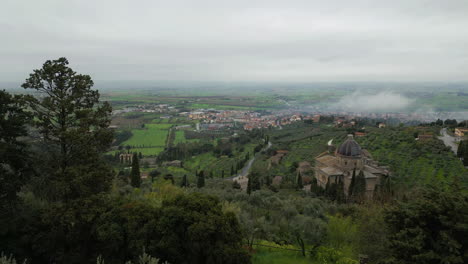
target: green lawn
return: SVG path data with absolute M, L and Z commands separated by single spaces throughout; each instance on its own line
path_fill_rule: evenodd
M 288 264 L 292 263 L 297 264 L 313 264 L 318 263 L 317 261 L 308 257 L 303 257 L 300 252 L 291 251 L 283 249 L 279 249 L 264 247 L 254 246 L 255 253 L 252 256 L 252 264 Z M 288 246 L 287 246 L 284 248 L 293 248 Z M 271 243 L 264 243 L 267 244 L 273 244 Z
M 174 146 L 175 145 L 179 144 L 177 143 L 182 143 L 186 142 L 185 134 L 184 131 L 179 130 L 175 132 Z
M 169 129 L 172 125 L 170 124 L 145 124 L 145 128 L 141 129 L 132 129 L 133 136 L 129 139 L 121 144 L 124 146 L 129 145 L 135 148 L 158 147 L 164 147 L 166 143 L 167 136 Z

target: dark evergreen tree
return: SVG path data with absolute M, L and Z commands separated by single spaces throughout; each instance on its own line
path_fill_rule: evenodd
M 352 200 L 356 202 L 360 202 L 366 199 L 366 182 L 364 174 L 362 170 L 361 170 L 356 177 L 352 192 L 352 197 L 351 195 Z
M 136 188 L 139 188 L 141 184 L 141 179 L 139 165 L 138 155 L 135 153 L 134 152 L 132 159 L 132 166 L 130 175 L 131 181 L 131 185 Z
M 202 171 L 204 170 L 200 171 L 198 176 L 197 183 L 197 188 L 203 188 L 205 185 L 205 180 L 204 171 Z
M 159 176 L 161 174 L 160 172 L 156 170 L 152 170 L 149 174 L 149 175 L 151 178 L 151 182 L 153 183 L 155 178 Z
M 27 150 L 27 144 L 19 140 L 19 137 L 23 137 L 27 135 L 26 125 L 31 121 L 31 115 L 24 110 L 27 108 L 26 101 L 27 97 L 18 95 L 13 96 L 6 92 L 0 90 L 0 210 L 0 214 L 5 213 L 6 217 L 13 210 L 17 201 L 17 193 L 30 175 L 33 169 L 27 164 L 30 164 L 29 154 Z
M 464 166 L 468 166 L 468 140 L 462 140 L 459 144 L 457 152 L 457 157 L 459 157 L 463 162 Z
M 222 170 L 221 173 L 221 178 L 224 178 L 225 177 L 224 172 L 224 170 Z
M 303 181 L 301 173 L 299 173 L 301 172 L 297 173 L 297 188 L 298 190 L 302 190 L 304 188 L 303 183 Z
M 41 69 L 35 70 L 21 87 L 28 89 L 33 89 L 38 91 L 40 95 L 36 98 L 29 98 L 30 108 L 34 116 L 35 125 L 43 137 L 43 147 L 40 157 L 42 186 L 36 193 L 50 200 L 70 200 L 88 196 L 109 190 L 114 173 L 110 167 L 103 162 L 102 155 L 112 143 L 114 133 L 108 127 L 110 123 L 111 107 L 107 102 L 100 103 L 98 91 L 92 90 L 93 82 L 89 75 L 78 74 L 68 67 L 68 62 L 66 58 L 61 58 L 53 61 L 47 60 Z
M 356 178 L 356 169 L 353 169 L 353 171 L 352 176 L 350 184 L 348 188 L 348 198 L 351 198 L 353 194 Z
M 189 185 L 187 177 L 187 175 L 184 175 L 182 179 L 181 186 L 182 187 L 188 187 Z
M 319 187 L 317 181 L 316 177 L 313 177 L 311 181 L 311 192 L 317 194 L 315 195 L 320 195 L 322 192 L 322 188 Z
M 335 200 L 340 203 L 342 203 L 346 201 L 346 197 L 344 191 L 344 184 L 341 178 L 340 179 L 339 177 L 338 182 L 336 185 L 336 196 Z
M 171 174 L 166 174 L 164 177 L 164 179 L 170 181 L 173 185 L 174 183 L 174 176 Z

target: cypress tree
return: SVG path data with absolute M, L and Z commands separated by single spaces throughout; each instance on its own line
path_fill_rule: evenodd
M 321 189 L 318 185 L 316 177 L 315 176 L 312 178 L 311 185 L 311 192 L 313 192 L 317 194 L 319 194 L 321 190 Z
M 203 188 L 205 185 L 205 179 L 204 172 L 203 170 L 199 172 L 197 183 L 197 187 L 199 188 Z
M 336 201 L 341 203 L 344 202 L 346 197 L 345 198 L 344 188 L 344 184 L 341 178 L 340 178 L 336 186 Z
M 252 191 L 252 180 L 249 176 L 247 187 L 247 194 L 250 195 Z
M 188 183 L 187 175 L 184 175 L 182 179 L 181 186 L 182 187 L 188 187 L 189 184 Z
M 303 183 L 303 181 L 301 173 L 298 173 L 297 176 L 297 188 L 298 190 L 302 190 L 304 188 Z
M 136 188 L 139 188 L 141 184 L 141 180 L 140 173 L 138 156 L 135 152 L 133 155 L 132 162 L 132 167 L 130 176 L 131 178 L 131 185 Z
M 328 196 L 330 191 L 330 180 L 328 179 L 326 184 L 324 192 L 325 196 Z
M 360 171 L 358 175 L 356 176 L 355 183 L 353 187 L 353 194 L 352 194 L 354 199 L 361 200 L 365 198 L 366 188 L 366 182 L 365 177 L 363 171 Z
M 356 169 L 353 169 L 352 179 L 351 180 L 350 184 L 348 188 L 348 197 L 352 197 L 353 193 L 353 191 L 356 179 L 355 180 L 356 176 Z

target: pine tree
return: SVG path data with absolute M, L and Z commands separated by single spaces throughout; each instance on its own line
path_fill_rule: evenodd
M 203 170 L 199 172 L 197 183 L 197 187 L 199 188 L 203 188 L 205 185 L 205 179 L 204 172 Z
M 139 188 L 141 184 L 141 180 L 140 173 L 138 156 L 135 152 L 133 155 L 132 162 L 132 167 L 130 176 L 131 178 L 131 185 L 136 188 Z
M 44 149 L 40 164 L 50 169 L 51 173 L 44 173 L 43 183 L 48 187 L 37 194 L 42 195 L 47 199 L 54 201 L 69 201 L 91 196 L 109 190 L 114 173 L 111 167 L 104 162 L 101 154 L 107 151 L 113 140 L 113 133 L 109 128 L 112 109 L 109 103 L 99 101 L 100 96 L 98 91 L 92 89 L 93 81 L 89 75 L 78 74 L 68 66 L 69 62 L 66 58 L 46 61 L 40 69 L 35 69 L 21 86 L 26 89 L 35 89 L 38 93 L 38 97 L 29 97 L 29 108 L 34 117 L 34 124 L 41 136 L 43 141 L 48 147 Z
M 149 174 L 149 175 L 151 178 L 151 182 L 153 183 L 155 178 L 159 176 L 160 174 L 160 172 L 156 170 L 152 170 Z

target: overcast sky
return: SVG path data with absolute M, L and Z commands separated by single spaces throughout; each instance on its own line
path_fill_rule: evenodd
M 468 0 L 363 0 L 319 1 L 269 0 L 265 1 L 245 0 L 195 0 L 189 1 L 167 0 L 163 1 L 149 0 L 0 0 L 0 81 L 23 81 L 34 68 L 39 68 L 45 60 L 66 56 L 76 71 L 89 74 L 96 80 L 272 81 L 303 82 L 326 81 L 468 81 Z

